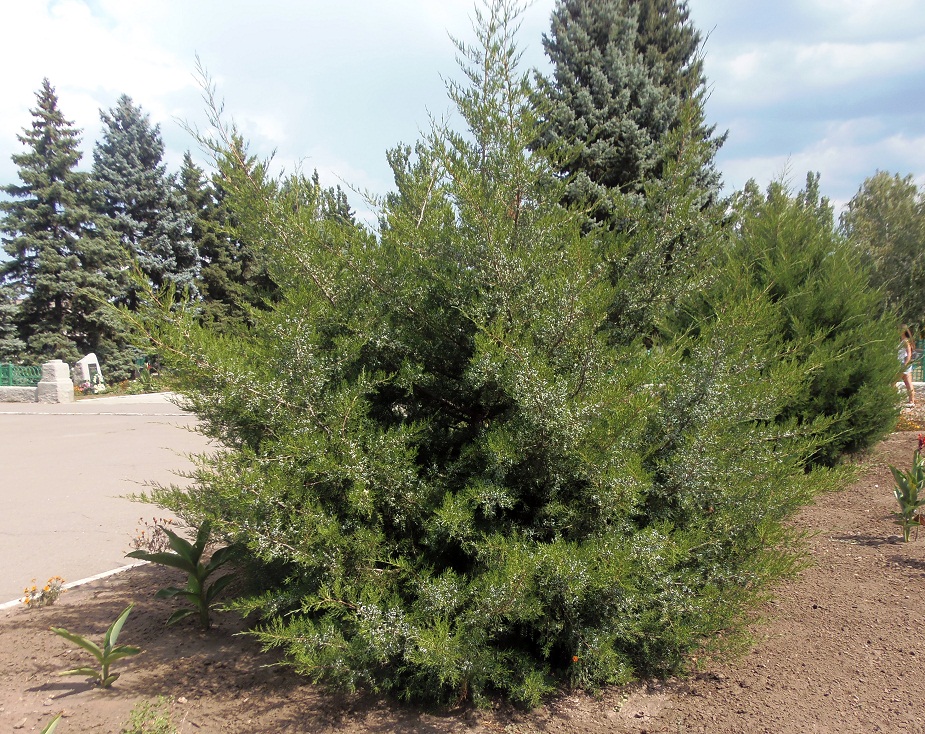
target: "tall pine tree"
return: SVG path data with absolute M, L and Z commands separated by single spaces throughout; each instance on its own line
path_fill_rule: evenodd
M 705 126 L 703 108 L 705 80 L 699 55 L 700 35 L 690 21 L 686 0 L 560 0 L 552 15 L 551 34 L 544 37 L 544 46 L 554 68 L 552 79 L 538 77 L 537 107 L 546 125 L 541 144 L 549 151 L 561 175 L 570 179 L 566 202 L 587 207 L 594 221 L 609 222 L 616 216 L 611 199 L 617 193 L 638 200 L 644 198 L 646 181 L 661 178 L 669 161 L 683 150 L 668 133 L 686 124 L 695 140 L 708 143 L 710 154 L 702 161 L 696 183 L 702 194 L 701 207 L 716 199 L 721 181 L 712 160 L 724 137 L 713 137 L 713 128 Z
M 710 270 L 703 267 L 710 259 L 719 207 L 714 206 L 721 182 L 713 161 L 723 139 L 705 125 L 703 103 L 705 82 L 699 50 L 701 37 L 690 21 L 686 4 L 677 0 L 559 0 L 552 16 L 551 34 L 543 39 L 554 70 L 552 78 L 539 77 L 534 102 L 542 123 L 542 133 L 535 147 L 549 157 L 557 175 L 566 182 L 563 204 L 580 209 L 586 215 L 586 230 L 599 229 L 602 255 L 609 268 L 616 298 L 610 310 L 615 339 L 626 341 L 642 335 L 648 340 L 655 340 L 659 322 L 668 316 L 684 293 L 702 285 Z
M 630 0 L 638 9 L 638 31 L 636 49 L 643 57 L 648 68 L 654 71 L 660 84 L 668 88 L 682 99 L 689 96 L 705 84 L 702 59 L 700 53 L 702 38 L 690 20 L 687 0 Z
M 196 250 L 189 236 L 190 223 L 187 209 L 163 161 L 164 147 L 158 125 L 152 126 L 147 115 L 124 94 L 113 109 L 100 113 L 104 125 L 102 140 L 97 142 L 94 152 L 93 174 L 99 185 L 104 198 L 103 210 L 110 219 L 124 246 L 135 259 L 140 269 L 155 288 L 172 285 L 195 296 L 198 261 Z M 124 301 L 133 307 L 137 297 L 133 288 L 125 294 Z
M 228 213 L 221 201 L 221 194 L 206 176 L 203 170 L 193 162 L 190 153 L 186 151 L 178 180 L 178 185 L 183 195 L 189 217 L 189 236 L 197 251 L 200 263 L 200 269 L 197 288 L 203 301 L 202 307 L 204 320 L 219 325 L 226 324 L 232 319 L 229 311 L 234 307 L 235 301 L 231 294 L 241 274 L 241 267 L 235 255 L 235 245 L 228 233 Z
M 198 253 L 200 269 L 197 287 L 202 300 L 201 307 L 202 320 L 220 331 L 226 331 L 250 320 L 248 315 L 251 308 L 260 308 L 275 297 L 276 287 L 268 271 L 266 263 L 247 241 L 246 233 L 239 232 L 238 221 L 230 206 L 227 177 L 235 175 L 231 161 L 221 158 L 216 161 L 217 169 L 210 179 L 193 161 L 187 152 L 180 172 L 179 183 L 190 214 L 191 227 L 190 234 Z M 234 156 L 251 173 L 259 165 L 253 157 L 248 155 L 243 141 L 235 135 L 232 149 L 225 157 Z
M 829 465 L 837 463 L 842 455 L 874 446 L 895 424 L 898 397 L 893 384 L 896 378 L 896 325 L 891 315 L 884 316 L 880 307 L 881 293 L 869 286 L 869 270 L 848 240 L 838 231 L 830 201 L 820 194 L 819 175 L 809 173 L 803 190 L 793 194 L 782 182 L 773 182 L 763 194 L 752 180 L 733 197 L 731 237 L 725 248 L 726 270 L 712 287 L 690 296 L 715 315 L 739 298 L 744 282 L 766 294 L 777 312 L 777 332 L 789 358 L 806 374 L 806 388 L 789 399 L 778 419 L 820 425 L 822 443 L 808 461 Z
M 266 165 L 248 152 L 246 143 L 236 131 L 230 130 L 227 148 L 214 151 L 215 172 L 209 180 L 187 152 L 180 174 L 180 185 L 192 219 L 191 236 L 198 250 L 201 266 L 198 288 L 202 299 L 201 308 L 203 322 L 220 331 L 232 330 L 239 325 L 252 323 L 251 310 L 265 308 L 279 297 L 279 289 L 270 272 L 270 266 L 258 243 L 262 235 L 253 231 L 235 212 L 236 199 L 245 181 L 262 181 L 268 196 L 287 201 L 287 206 L 317 219 L 356 225 L 345 194 L 340 186 L 323 188 L 316 170 L 309 178 L 298 171 L 279 181 L 267 178 Z
M 5 334 L 5 343 L 12 345 L 16 337 L 25 343 L 24 358 L 36 361 L 58 358 L 71 362 L 90 351 L 95 351 L 104 363 L 118 351 L 118 329 L 105 307 L 121 289 L 127 264 L 105 218 L 97 215 L 97 203 L 88 174 L 75 170 L 81 156 L 79 149 L 80 133 L 58 108 L 58 98 L 47 78 L 38 93 L 31 126 L 18 138 L 28 150 L 11 158 L 19 167 L 20 185 L 8 185 L 2 189 L 11 199 L 0 204 L 4 248 L 11 259 L 3 264 L 2 273 L 8 296 L 3 310 L 8 314 L 12 311 L 19 335 Z

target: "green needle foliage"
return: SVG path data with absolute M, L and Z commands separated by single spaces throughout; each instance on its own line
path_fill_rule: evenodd
M 78 171 L 80 132 L 61 112 L 54 89 L 46 78 L 37 94 L 37 106 L 32 111 L 32 122 L 19 137 L 25 151 L 12 155 L 21 184 L 0 187 L 0 242 L 6 255 L 0 258 L 0 358 L 37 362 L 58 358 L 72 363 L 91 350 L 105 363 L 121 359 L 121 336 L 106 308 L 124 285 L 124 273 L 127 263 L 106 218 L 100 215 L 98 196 L 87 173 Z
M 196 250 L 188 236 L 190 218 L 163 161 L 164 147 L 159 125 L 151 125 L 148 115 L 124 93 L 113 108 L 100 114 L 103 125 L 102 137 L 94 146 L 93 176 L 99 187 L 103 199 L 101 209 L 118 235 L 122 245 L 131 255 L 138 268 L 155 287 L 171 284 L 194 295 L 199 265 Z M 135 296 L 130 283 L 128 290 L 120 294 L 120 302 L 134 304 Z
M 554 168 L 569 179 L 564 192 L 569 203 L 584 206 L 592 219 L 609 226 L 619 226 L 621 215 L 613 200 L 627 196 L 637 202 L 646 195 L 647 182 L 664 178 L 677 150 L 671 133 L 687 124 L 692 142 L 708 149 L 693 177 L 700 209 L 716 202 L 721 180 L 712 160 L 725 139 L 704 123 L 707 81 L 703 73 L 702 38 L 690 19 L 686 0 L 558 0 L 552 13 L 550 32 L 542 41 L 551 65 L 551 79 L 538 74 L 535 104 L 544 122 L 540 146 L 552 155 Z
M 99 670 L 92 667 L 81 667 L 61 672 L 60 675 L 84 675 L 92 678 L 103 688 L 109 688 L 115 680 L 119 678 L 120 673 L 110 673 L 110 668 L 113 663 L 123 658 L 141 653 L 139 648 L 133 646 L 116 644 L 124 624 L 134 605 L 130 603 L 109 627 L 105 635 L 102 648 L 84 636 L 69 631 L 63 628 L 50 628 L 53 632 L 77 645 L 91 653 L 97 660 L 100 666 Z
M 199 457 L 191 488 L 156 486 L 147 496 L 191 521 L 206 520 L 241 547 L 258 570 L 259 591 L 235 604 L 262 620 L 256 633 L 266 646 L 283 648 L 298 672 L 347 689 L 362 686 L 410 699 L 449 702 L 499 693 L 529 706 L 562 684 L 588 688 L 681 669 L 693 651 L 728 644 L 769 582 L 794 569 L 793 542 L 780 521 L 833 479 L 833 473 L 802 469 L 816 445 L 812 427 L 778 419 L 783 405 L 806 386 L 801 367 L 781 358 L 775 310 L 759 288 L 746 289 L 698 328 L 658 344 L 633 333 L 629 324 L 652 321 L 652 314 L 620 318 L 622 281 L 612 276 L 614 247 L 639 252 L 673 228 L 715 237 L 708 222 L 700 226 L 683 159 L 659 191 L 659 200 L 684 202 L 669 218 L 646 209 L 635 227 L 619 234 L 585 230 L 585 215 L 562 208 L 562 190 L 544 157 L 529 153 L 538 133 L 527 79 L 517 71 L 514 3 L 499 0 L 477 13 L 474 44 L 459 42 L 466 82 L 448 87 L 467 129 L 436 127 L 422 142 L 390 152 L 396 188 L 381 204 L 378 237 L 346 218 L 325 217 L 306 205 L 300 177 L 277 182 L 256 166 L 228 179 L 228 201 L 253 247 L 261 247 L 280 298 L 236 333 L 211 329 L 165 293 L 153 294 L 139 316 L 178 389 L 223 450 Z M 233 153 L 234 133 L 215 121 L 226 142 L 213 142 L 217 159 Z
M 776 304 L 782 341 L 792 358 L 802 364 L 807 376 L 806 389 L 794 397 L 783 414 L 805 423 L 823 417 L 831 421 L 821 446 L 811 461 L 832 465 L 844 454 L 871 447 L 895 426 L 898 397 L 893 385 L 897 375 L 896 350 L 897 330 L 892 316 L 882 316 L 881 294 L 869 286 L 868 273 L 856 251 L 836 228 L 832 207 L 819 192 L 819 175 L 808 174 L 805 188 L 793 195 L 781 182 L 773 183 L 763 195 L 751 181 L 735 199 L 736 221 L 728 253 L 738 275 L 720 283 L 721 288 L 736 277 L 747 277 Z
M 216 598 L 235 577 L 229 573 L 209 584 L 208 579 L 219 568 L 230 560 L 233 549 L 229 546 L 217 549 L 210 558 L 208 563 L 203 563 L 201 559 L 209 539 L 211 531 L 211 523 L 205 521 L 198 530 L 195 543 L 191 543 L 165 527 L 161 528 L 168 537 L 173 552 L 150 552 L 142 550 L 135 550 L 125 555 L 131 558 L 135 558 L 179 569 L 187 573 L 188 577 L 186 588 L 167 587 L 158 591 L 155 597 L 163 599 L 180 597 L 190 602 L 194 608 L 180 609 L 173 613 L 166 623 L 171 625 L 198 612 L 200 626 L 204 629 L 211 628 L 211 619 L 210 610 Z

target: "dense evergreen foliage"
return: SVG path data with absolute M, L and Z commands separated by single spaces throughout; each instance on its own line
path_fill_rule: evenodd
M 898 340 L 895 319 L 881 315 L 880 294 L 868 285 L 868 271 L 858 254 L 837 229 L 831 204 L 819 194 L 818 175 L 809 175 L 805 189 L 794 195 L 781 183 L 773 183 L 763 195 L 752 181 L 736 199 L 737 221 L 730 249 L 731 267 L 711 295 L 713 304 L 723 304 L 735 297 L 738 280 L 745 278 L 767 293 L 778 310 L 782 343 L 790 358 L 800 363 L 807 376 L 806 389 L 792 399 L 782 415 L 805 423 L 824 416 L 832 422 L 823 434 L 824 442 L 811 460 L 833 465 L 842 454 L 868 448 L 894 427 L 899 398 L 893 386 L 897 373 L 895 344 Z
M 198 261 L 196 250 L 189 237 L 190 224 L 188 212 L 163 161 L 164 147 L 158 126 L 151 126 L 148 116 L 126 95 L 122 95 L 113 109 L 101 113 L 103 136 L 94 149 L 93 175 L 103 195 L 103 210 L 124 247 L 131 255 L 144 275 L 156 289 L 170 284 L 195 296 Z M 125 294 L 124 301 L 133 305 L 136 297 L 133 289 Z
M 238 606 L 261 616 L 263 643 L 284 648 L 292 665 L 309 676 L 347 687 L 362 685 L 410 698 L 451 701 L 500 692 L 530 705 L 565 681 L 585 689 L 682 667 L 692 650 L 729 641 L 768 582 L 791 569 L 792 553 L 781 520 L 834 477 L 827 471 L 804 472 L 803 462 L 816 449 L 812 429 L 781 418 L 781 409 L 805 388 L 802 367 L 780 358 L 775 306 L 755 287 L 689 335 L 648 347 L 613 326 L 618 295 L 597 234 L 584 232 L 584 216 L 564 208 L 545 158 L 528 153 L 536 138 L 527 80 L 516 72 L 513 7 L 499 0 L 477 18 L 478 43 L 460 45 L 469 84 L 449 87 L 467 130 L 434 130 L 423 142 L 390 153 L 397 190 L 383 204 L 379 240 L 345 217 L 320 216 L 317 207 L 302 206 L 304 180 L 274 181 L 259 167 L 229 181 L 233 210 L 252 243 L 266 250 L 280 297 L 241 334 L 220 334 L 201 325 L 195 312 L 155 297 L 144 315 L 152 336 L 208 434 L 223 442 L 228 450 L 200 458 L 191 489 L 157 488 L 152 497 L 194 524 L 204 521 L 246 549 L 265 589 Z M 624 238 L 656 239 L 653 215 Z M 684 205 L 685 230 L 711 232 L 709 222 L 690 227 L 698 207 Z
M 699 51 L 701 37 L 689 19 L 686 3 L 669 0 L 609 0 L 605 2 L 562 0 L 552 15 L 552 34 L 543 40 L 554 67 L 553 79 L 538 78 L 540 92 L 533 97 L 542 121 L 542 132 L 534 148 L 550 158 L 556 175 L 566 182 L 563 203 L 587 214 L 586 229 L 600 229 L 601 251 L 615 289 L 610 319 L 622 338 L 657 339 L 658 324 L 689 291 L 702 288 L 711 276 L 706 264 L 716 237 L 709 232 L 724 213 L 716 203 L 720 180 L 713 161 L 722 140 L 704 122 L 703 98 L 705 83 Z
M 622 340 L 644 339 L 650 344 L 658 340 L 663 324 L 692 292 L 699 292 L 718 276 L 713 265 L 722 242 L 721 226 L 726 212 L 720 207 L 703 207 L 699 183 L 704 163 L 713 156 L 712 145 L 697 135 L 693 109 L 689 106 L 683 111 L 679 126 L 666 137 L 666 144 L 684 153 L 668 159 L 660 177 L 646 182 L 642 199 L 619 196 L 612 200 L 615 226 L 595 228 L 592 234 L 599 241 L 599 253 L 605 263 L 613 288 L 608 317 L 613 334 Z
M 190 237 L 198 253 L 200 267 L 197 289 L 201 297 L 202 318 L 218 329 L 236 328 L 242 321 L 246 321 L 248 308 L 258 306 L 270 290 L 266 287 L 255 287 L 252 274 L 257 268 L 255 256 L 250 248 L 236 237 L 232 214 L 225 200 L 225 193 L 219 176 L 206 177 L 204 171 L 193 163 L 191 156 L 187 152 L 180 172 L 179 183 L 187 205 L 191 223 Z M 266 284 L 265 270 L 261 270 Z
M 861 258 L 837 229 L 814 176 L 797 196 L 775 183 L 764 195 L 753 184 L 735 198 L 731 213 L 714 204 L 719 183 L 713 161 L 721 141 L 704 122 L 700 38 L 682 0 L 560 0 L 547 46 L 557 71 L 536 90 L 518 69 L 516 0 L 492 0 L 476 10 L 475 43 L 457 42 L 466 82 L 448 84 L 464 129 L 436 125 L 423 140 L 388 152 L 396 187 L 382 200 L 375 233 L 356 221 L 340 188 L 322 188 L 317 174 L 272 175 L 270 164 L 251 155 L 236 128 L 224 124 L 208 82 L 204 88 L 217 138 L 197 141 L 214 157 L 208 174 L 187 154 L 178 178 L 167 174 L 159 128 L 125 95 L 103 118 L 105 129 L 94 155 L 95 192 L 88 175 L 76 173 L 78 132 L 61 116 L 47 81 L 19 164 L 23 186 L 6 188 L 4 244 L 11 257 L 0 284 L 0 357 L 42 353 L 72 359 L 88 345 L 118 362 L 117 337 L 103 305 L 117 302 L 220 451 L 198 457 L 189 487 L 155 486 L 148 495 L 194 526 L 204 523 L 237 547 L 255 586 L 234 605 L 254 617 L 256 635 L 304 675 L 346 688 L 365 687 L 410 699 L 450 702 L 501 694 L 529 706 L 564 684 L 587 689 L 684 669 L 694 653 L 736 645 L 757 599 L 798 564 L 799 548 L 784 521 L 796 508 L 840 480 L 839 455 L 871 444 L 896 417 L 894 325 L 882 316 Z M 142 275 L 130 288 L 123 279 L 132 260 Z
M 4 249 L 11 259 L 0 264 L 4 286 L 2 339 L 5 356 L 37 362 L 56 358 L 71 362 L 94 350 L 104 360 L 120 351 L 114 319 L 105 307 L 123 284 L 126 262 L 104 218 L 98 212 L 98 202 L 87 174 L 75 170 L 81 155 L 78 149 L 79 133 L 59 110 L 56 93 L 46 78 L 38 94 L 32 123 L 19 138 L 27 151 L 12 156 L 19 169 L 21 184 L 2 187 L 10 199 L 0 203 Z
M 15 291 L 10 285 L 0 284 L 0 363 L 19 362 L 23 353 L 25 344 L 19 337 L 16 321 L 19 311 Z
M 552 158 L 559 173 L 569 179 L 565 201 L 586 208 L 595 221 L 614 224 L 613 198 L 619 194 L 640 200 L 647 182 L 662 177 L 669 161 L 679 153 L 669 133 L 684 122 L 697 140 L 708 144 L 710 154 L 703 159 L 695 182 L 701 194 L 700 206 L 706 206 L 717 198 L 720 181 L 712 159 L 724 138 L 713 136 L 713 128 L 705 126 L 703 108 L 705 81 L 699 56 L 700 36 L 690 20 L 686 3 L 675 0 L 559 0 L 552 16 L 551 34 L 543 42 L 553 65 L 553 78 L 540 77 L 536 104 L 545 125 L 539 144 Z
M 906 323 L 925 326 L 925 256 L 925 192 L 918 187 L 911 175 L 902 177 L 881 171 L 867 179 L 850 202 L 841 219 L 843 229 L 870 266 L 872 284 L 882 290 L 886 306 L 891 309 Z
M 681 99 L 689 98 L 700 91 L 705 84 L 701 51 L 702 40 L 699 32 L 693 25 L 690 18 L 687 0 L 630 0 L 630 4 L 638 10 L 637 25 L 638 29 L 635 49 L 644 59 L 647 67 L 657 74 L 658 83 L 668 88 Z
M 221 332 L 250 322 L 251 310 L 265 308 L 279 297 L 278 288 L 271 274 L 265 248 L 255 247 L 251 240 L 259 244 L 264 233 L 249 226 L 247 218 L 235 214 L 235 205 L 247 211 L 248 202 L 237 201 L 242 190 L 249 191 L 255 180 L 268 181 L 266 166 L 248 153 L 246 144 L 237 132 L 230 132 L 227 147 L 214 149 L 215 172 L 208 182 L 187 153 L 179 178 L 192 220 L 191 237 L 198 250 L 201 266 L 198 286 L 202 319 Z M 316 171 L 309 179 L 297 172 L 263 190 L 265 195 L 281 197 L 291 207 L 318 218 L 353 223 L 353 217 L 345 193 L 338 187 L 323 188 Z M 210 142 L 203 140 L 205 147 L 210 148 Z

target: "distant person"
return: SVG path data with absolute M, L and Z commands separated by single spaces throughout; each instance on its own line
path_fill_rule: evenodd
M 907 392 L 908 402 L 907 407 L 915 407 L 915 393 L 912 381 L 912 375 L 914 352 L 914 343 L 911 331 L 904 323 L 901 328 L 901 340 L 898 351 L 898 358 L 901 365 L 901 376 Z

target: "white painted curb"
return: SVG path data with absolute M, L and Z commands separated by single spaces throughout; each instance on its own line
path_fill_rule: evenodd
M 111 576 L 141 566 L 146 565 L 150 562 L 143 560 L 104 572 L 95 575 L 90 577 L 63 584 L 62 589 L 66 590 Z M 23 598 L 0 604 L 0 610 L 3 610 L 14 607 L 23 603 Z

